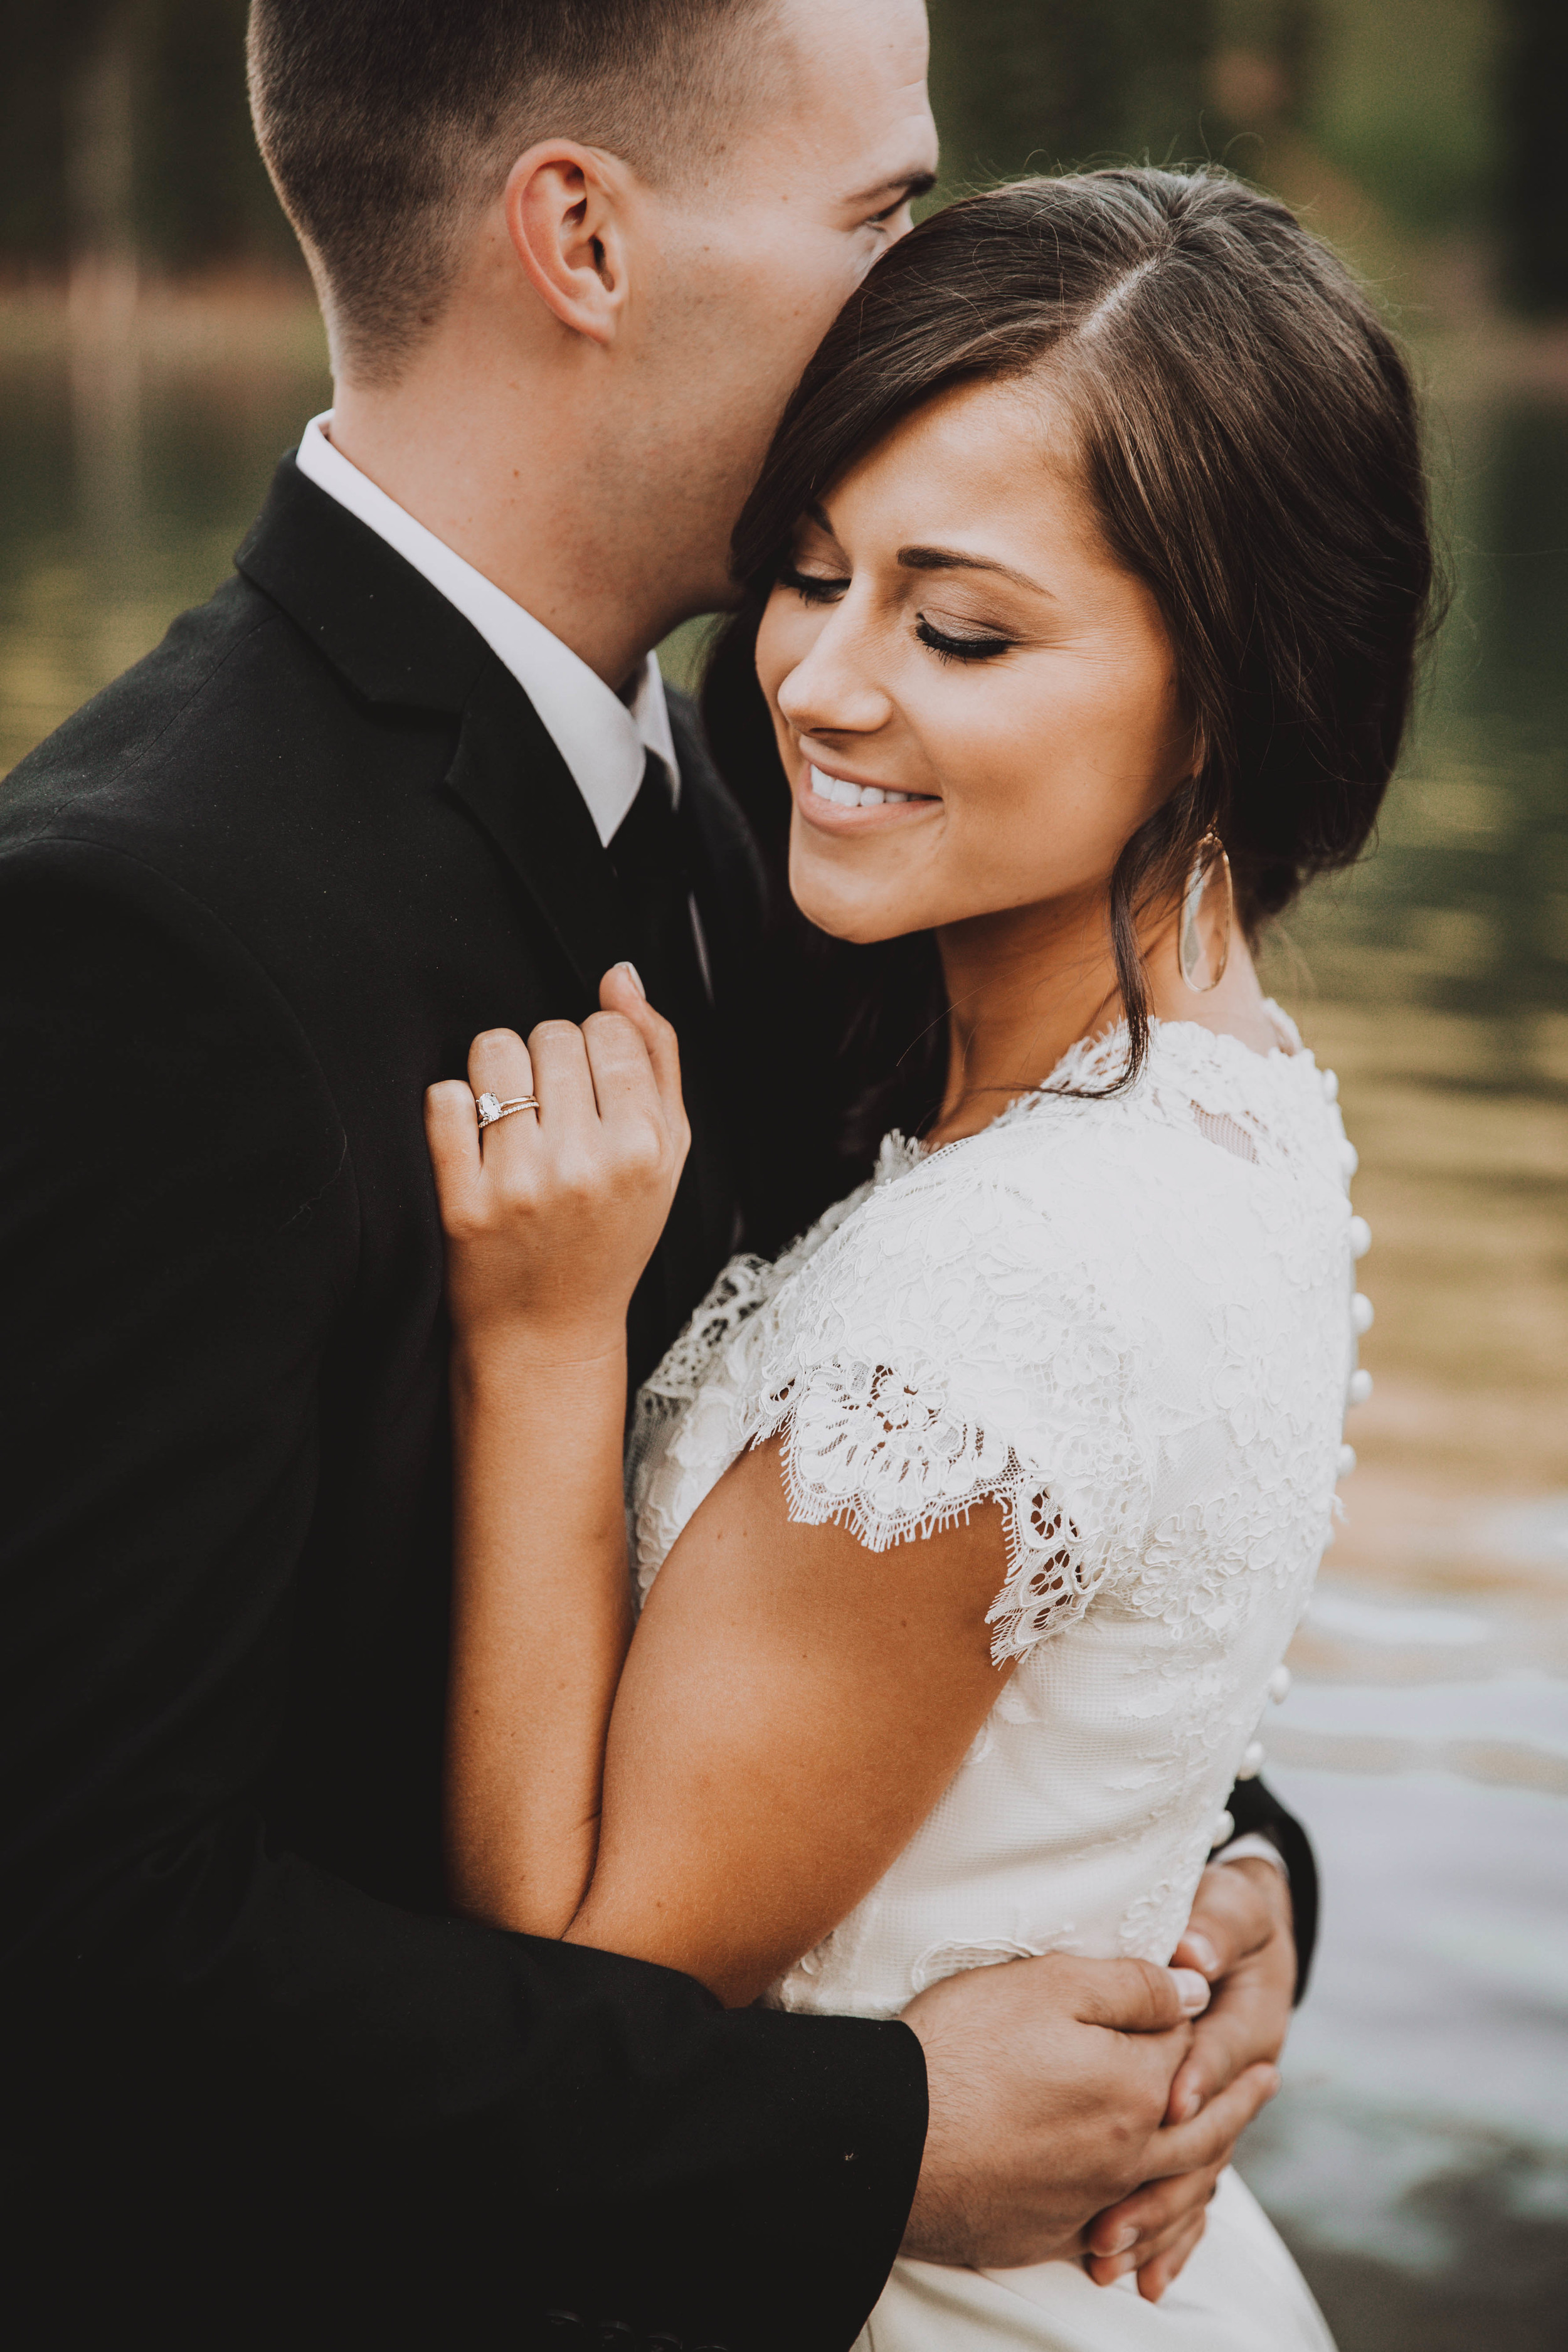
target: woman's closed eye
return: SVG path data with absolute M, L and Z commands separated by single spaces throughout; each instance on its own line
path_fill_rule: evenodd
M 779 575 L 780 583 L 802 597 L 806 604 L 818 604 L 838 601 L 850 585 L 848 577 L 824 572 L 807 571 L 795 566 L 783 568 Z
M 944 615 L 940 620 L 922 611 L 916 615 L 916 634 L 921 642 L 944 661 L 986 661 L 1012 649 L 1016 640 L 1005 634 L 979 624 L 960 622 Z
M 998 629 L 942 615 L 940 619 L 921 611 L 915 614 L 915 634 L 920 642 L 943 661 L 985 661 L 1011 650 L 1017 640 Z M 850 586 L 849 576 L 836 572 L 809 570 L 798 564 L 784 567 L 778 575 L 780 583 L 812 606 L 838 603 Z

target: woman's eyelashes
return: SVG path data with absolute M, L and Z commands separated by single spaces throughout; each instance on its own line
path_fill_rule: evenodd
M 792 566 L 783 570 L 779 575 L 782 584 L 797 593 L 808 604 L 823 604 L 837 601 L 850 585 L 848 577 L 806 572 Z
M 1013 649 L 1016 640 L 1001 631 L 981 627 L 942 626 L 923 612 L 915 614 L 915 635 L 921 643 L 944 661 L 986 661 Z M 806 571 L 794 565 L 780 572 L 780 583 L 810 604 L 821 605 L 839 602 L 851 584 L 847 575 Z
M 1011 637 L 990 629 L 956 631 L 942 628 L 924 613 L 916 614 L 916 634 L 921 642 L 942 659 L 970 662 L 989 660 L 1011 649 L 1015 642 Z

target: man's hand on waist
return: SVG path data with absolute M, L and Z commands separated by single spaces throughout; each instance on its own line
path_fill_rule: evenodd
M 1180 2072 L 1194 2046 L 1192 2019 L 1209 2000 L 1204 1974 L 1187 1965 L 1167 1969 L 1142 1960 L 1092 1960 L 1055 1955 L 982 1968 L 944 1980 L 918 1996 L 903 2013 L 926 2051 L 931 2118 L 920 2179 L 901 2251 L 914 2258 L 978 2267 L 1019 2267 L 1072 2251 L 1091 2217 L 1152 2177 L 1152 2159 Z

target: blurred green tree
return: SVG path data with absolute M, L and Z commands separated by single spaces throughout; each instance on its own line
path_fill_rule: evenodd
M 163 262 L 174 267 L 237 256 L 291 264 L 299 251 L 257 152 L 248 112 L 244 47 L 247 0 L 158 0 L 148 43 L 142 131 L 144 162 L 138 176 L 138 208 L 142 235 Z
M 1486 233 L 1494 217 L 1498 134 L 1492 97 L 1502 0 L 1320 0 L 1323 66 L 1316 77 L 1302 126 L 1320 152 L 1377 207 L 1396 230 L 1423 240 Z
M 1507 241 L 1506 278 L 1535 307 L 1568 302 L 1568 199 L 1555 163 L 1563 91 L 1568 88 L 1568 0 L 931 0 L 933 96 L 944 139 L 943 193 L 1003 175 L 1097 161 L 1218 159 L 1267 174 L 1270 132 L 1297 129 L 1405 230 L 1423 236 L 1498 223 Z M 0 0 L 0 269 L 57 271 L 81 251 L 136 252 L 143 268 L 175 270 L 239 261 L 300 269 L 295 247 L 253 146 L 243 84 L 246 0 Z
M 1203 115 L 1215 27 L 1214 0 L 930 0 L 932 37 L 932 97 L 944 143 L 943 179 L 948 187 L 1099 161 L 1182 161 L 1206 152 Z
M 1510 290 L 1532 310 L 1568 310 L 1568 185 L 1559 145 L 1568 92 L 1568 6 L 1563 0 L 1503 0 L 1504 36 L 1499 79 L 1501 142 L 1500 205 L 1508 255 Z
M 0 259 L 13 268 L 58 268 L 82 248 L 133 247 L 145 266 L 176 269 L 240 259 L 299 268 L 293 239 L 273 195 L 250 135 L 243 51 L 247 0 L 0 0 Z

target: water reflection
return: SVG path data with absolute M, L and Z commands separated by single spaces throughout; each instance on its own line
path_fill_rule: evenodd
M 279 452 L 297 438 L 300 420 L 331 396 L 318 331 L 294 300 L 226 308 L 164 299 L 142 305 L 132 327 L 98 306 L 87 323 L 39 300 L 0 311 L 0 774 L 76 706 L 154 644 L 174 614 L 212 593 L 256 510 Z
M 1326 992 L 1387 1003 L 1413 1001 L 1489 1024 L 1489 1071 L 1469 1070 L 1471 1083 L 1561 1095 L 1566 1082 L 1562 1017 L 1568 1010 L 1568 675 L 1563 656 L 1568 616 L 1568 440 L 1562 406 L 1504 405 L 1450 418 L 1452 437 L 1438 434 L 1440 468 L 1450 476 L 1451 530 L 1458 556 L 1458 591 L 1429 698 L 1386 814 L 1379 856 L 1318 901 L 1302 931 Z
M 1330 1868 L 1322 1962 L 1287 2053 L 1287 2088 L 1248 2136 L 1242 2169 L 1296 2246 L 1345 2352 L 1542 2352 L 1560 2344 L 1568 2294 L 1568 2167 L 1560 2053 L 1568 1989 L 1562 1933 L 1568 1884 L 1563 1800 L 1444 1771 L 1289 1770 L 1276 1774 L 1282 1791 L 1310 1822 Z
M 1298 1685 L 1268 1731 L 1277 1774 L 1315 1830 L 1326 1867 L 1326 1927 L 1319 1982 L 1294 2038 L 1289 2087 L 1255 2136 L 1246 2167 L 1291 2236 L 1348 2352 L 1443 2352 L 1546 2344 L 1568 2298 L 1560 2266 L 1568 2195 L 1568 2097 L 1549 2060 L 1568 2000 L 1561 1942 L 1568 1846 L 1568 409 L 1452 396 L 1439 420 L 1458 570 L 1456 610 L 1375 858 L 1304 907 L 1270 954 L 1270 975 L 1324 1061 L 1340 1070 L 1347 1121 L 1363 1152 L 1355 1202 L 1375 1232 L 1363 1276 L 1379 1317 L 1363 1349 L 1378 1387 L 1352 1430 L 1363 1465 L 1346 1489 L 1347 1520 L 1293 1655 Z M 280 451 L 328 394 L 317 331 L 294 306 L 227 314 L 165 299 L 140 331 L 71 354 L 58 313 L 13 308 L 0 326 L 0 770 L 157 638 L 172 615 L 222 579 Z

